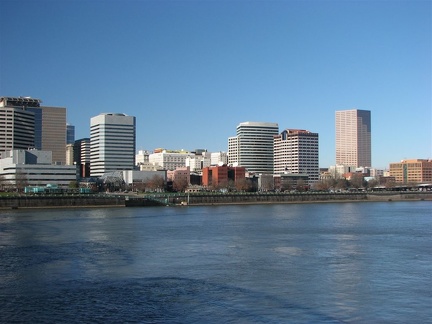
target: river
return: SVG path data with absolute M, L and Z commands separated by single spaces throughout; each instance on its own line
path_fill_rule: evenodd
M 32 209 L 0 210 L 0 323 L 294 323 L 431 323 L 432 316 L 432 201 L 251 205 L 124 208 Z

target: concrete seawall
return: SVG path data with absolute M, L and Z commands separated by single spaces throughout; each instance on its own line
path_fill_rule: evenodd
M 432 201 L 432 192 L 388 192 L 384 193 L 289 193 L 285 194 L 277 193 L 265 193 L 220 194 L 214 193 L 190 194 L 173 194 L 169 195 L 163 194 L 157 195 L 135 196 L 94 195 L 84 196 L 30 196 L 8 197 L 0 197 L 0 208 L 38 208 L 61 207 L 89 207 L 94 206 L 143 207 L 148 206 L 199 205 L 248 204 L 289 203 L 337 202 L 352 201 L 405 201 L 428 200 Z
M 92 195 L 88 196 L 32 196 L 10 197 L 0 197 L 0 208 L 37 208 L 60 207 L 79 207 L 102 206 L 124 206 L 124 197 L 120 196 L 105 196 Z
M 254 193 L 224 194 L 212 193 L 190 194 L 156 195 L 147 196 L 144 203 L 144 198 L 132 197 L 126 201 L 126 206 L 134 207 L 135 206 L 146 206 L 148 198 L 156 201 L 163 202 L 167 205 L 206 205 L 229 204 L 258 204 L 275 203 L 330 202 L 353 201 L 387 201 L 416 200 L 432 200 L 432 192 L 410 192 L 406 193 L 392 192 L 386 193 L 289 193 L 285 194 L 281 193 Z M 142 199 L 143 204 L 139 203 Z

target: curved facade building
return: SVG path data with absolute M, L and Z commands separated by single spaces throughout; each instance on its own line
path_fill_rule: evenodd
M 231 165 L 245 167 L 249 173 L 273 174 L 274 155 L 273 146 L 274 138 L 279 132 L 278 123 L 258 122 L 242 122 L 237 127 L 237 135 L 228 139 L 228 163 Z

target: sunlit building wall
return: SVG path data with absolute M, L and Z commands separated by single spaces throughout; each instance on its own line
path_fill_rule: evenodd
M 352 109 L 350 110 L 336 111 L 335 117 L 336 143 L 336 164 L 360 167 L 371 167 L 371 111 Z
M 273 147 L 274 136 L 278 135 L 279 129 L 277 123 L 259 122 L 242 122 L 237 127 L 237 136 L 228 138 L 228 160 L 230 165 L 245 167 L 248 173 L 258 173 L 273 174 L 273 160 L 274 156 Z
M 422 159 L 411 159 L 409 160 L 403 160 L 400 162 L 390 163 L 390 168 L 389 172 L 391 177 L 394 177 L 397 183 L 419 183 L 432 182 L 432 160 Z
M 90 175 L 96 177 L 101 176 L 105 173 L 117 171 L 129 170 L 133 170 L 135 166 L 136 124 L 136 120 L 134 116 L 130 116 L 119 113 L 105 113 L 91 118 L 90 141 Z
M 319 134 L 305 130 L 291 129 L 287 129 L 280 134 L 274 137 L 274 173 L 277 174 L 291 173 L 308 175 L 309 182 L 315 182 L 319 180 L 319 151 L 318 142 Z

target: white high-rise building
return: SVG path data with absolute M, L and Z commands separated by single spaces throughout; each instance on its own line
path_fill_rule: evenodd
M 351 110 L 336 111 L 335 119 L 336 125 L 336 164 L 360 167 L 371 167 L 371 112 L 366 110 L 361 110 L 353 109 Z
M 274 137 L 274 173 L 277 174 L 289 173 L 298 174 L 307 174 L 310 184 L 319 180 L 319 158 L 318 133 L 314 133 L 306 130 L 290 129 L 286 129 L 280 134 Z
M 273 150 L 273 146 L 274 136 L 278 135 L 279 130 L 277 123 L 259 122 L 242 122 L 237 127 L 237 135 L 228 139 L 228 163 L 231 165 L 235 165 L 245 167 L 248 172 L 254 173 L 273 174 L 273 159 L 274 155 Z
M 119 113 L 104 113 L 91 118 L 90 143 L 90 176 L 95 177 L 101 176 L 105 173 L 116 171 L 133 170 L 135 165 L 136 126 L 136 121 L 135 117 Z

